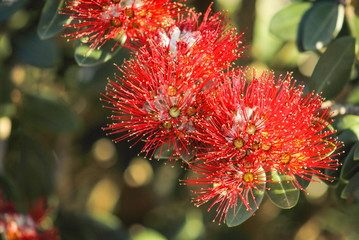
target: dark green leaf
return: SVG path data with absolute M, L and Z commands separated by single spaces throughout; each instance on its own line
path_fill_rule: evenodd
M 271 201 L 278 207 L 284 209 L 288 209 L 294 207 L 297 203 L 299 199 L 300 194 L 300 190 L 296 187 L 295 187 L 291 181 L 291 177 L 287 175 L 280 173 L 276 171 L 271 171 L 270 174 L 270 179 L 268 179 L 274 181 L 272 182 L 268 182 L 267 185 L 268 189 L 269 188 L 266 192 Z
M 22 210 L 22 207 L 24 206 L 18 206 L 21 205 L 21 199 L 19 194 L 19 190 L 17 186 L 11 177 L 5 174 L 0 174 L 0 193 L 4 194 L 6 201 L 9 201 L 15 203 L 16 206 Z
M 67 211 L 60 210 L 56 222 L 57 227 L 61 233 L 61 239 L 68 240 L 128 240 L 130 239 L 127 233 L 121 226 L 115 225 L 110 226 L 106 224 L 102 221 L 99 221 L 87 215 L 80 213 L 76 213 L 73 211 Z
M 80 41 L 77 41 L 77 45 L 75 51 L 75 59 L 79 66 L 84 66 L 86 67 L 91 66 L 95 66 L 106 62 L 112 58 L 112 57 L 118 53 L 121 48 L 121 46 L 116 46 L 114 49 L 114 45 L 117 43 L 113 40 L 109 40 L 99 49 L 94 49 L 90 48 L 90 42 L 88 43 L 84 43 Z
M 356 146 L 355 151 L 354 149 L 353 159 L 354 161 L 358 161 L 359 159 L 359 146 Z
M 347 156 L 347 154 L 343 154 L 349 152 L 352 147 L 359 139 L 358 136 L 351 130 L 347 129 L 345 130 L 339 134 L 338 139 L 339 142 L 343 142 L 344 146 L 335 150 L 333 154 L 334 155 L 336 159 L 338 159 L 339 163 L 343 163 L 345 159 Z M 340 172 L 341 167 L 339 167 L 339 170 L 326 169 L 324 170 L 324 174 L 333 178 L 334 180 L 329 181 L 323 180 L 323 181 L 329 185 L 335 185 L 338 183 Z
M 35 32 L 31 32 L 30 34 L 23 36 L 19 36 L 16 43 L 17 45 L 15 49 L 15 53 L 18 58 L 28 64 L 43 68 L 52 67 L 56 66 L 59 60 L 59 53 L 57 47 L 53 39 L 41 40 Z
M 315 68 L 310 80 L 311 85 L 312 89 L 318 92 L 318 93 L 322 92 L 322 96 L 327 99 L 331 99 L 337 96 L 341 91 L 349 79 L 352 67 L 354 62 L 355 56 L 355 39 L 350 37 L 344 37 L 336 40 L 330 44 L 325 52 L 320 58 Z
M 348 183 L 343 190 L 341 196 L 342 198 L 347 199 L 354 198 L 352 197 L 356 198 L 356 201 L 359 201 L 359 172 L 357 172 L 349 181 Z
M 273 17 L 270 23 L 269 30 L 276 36 L 282 39 L 287 40 L 295 40 L 297 36 L 298 28 L 299 23 L 304 13 L 312 4 L 308 2 L 298 2 L 293 4 L 292 4 L 276 13 Z
M 6 170 L 12 177 L 16 184 L 19 188 L 22 196 L 30 202 L 32 200 L 52 193 L 54 185 L 54 176 L 55 164 L 53 156 L 47 147 L 35 138 L 27 134 L 19 133 L 10 139 L 10 145 L 8 157 L 6 160 L 5 165 Z
M 25 95 L 23 105 L 21 110 L 22 118 L 25 122 L 27 124 L 34 126 L 39 129 L 53 133 L 62 133 L 75 131 L 79 126 L 79 120 L 75 114 L 71 111 L 70 106 L 58 101 L 43 97 L 31 95 Z
M 313 176 L 309 175 L 304 176 L 307 178 L 305 179 L 304 179 L 298 176 L 296 176 L 296 179 L 302 188 L 305 188 L 303 189 L 307 188 L 311 181 L 309 180 L 313 178 L 311 177 Z
M 52 37 L 63 30 L 65 27 L 62 25 L 69 22 L 69 16 L 64 14 L 60 14 L 59 12 L 63 7 L 64 9 L 64 4 L 65 0 L 47 0 L 44 7 L 43 7 L 41 16 L 37 28 L 37 32 L 39 36 L 42 40 L 51 38 Z
M 237 205 L 234 207 L 229 208 L 228 212 L 226 216 L 226 222 L 227 226 L 232 227 L 239 225 L 251 217 L 259 207 L 262 201 L 264 196 L 265 188 L 266 183 L 265 182 L 266 176 L 263 170 L 263 174 L 261 174 L 258 178 L 261 182 L 259 187 L 257 188 L 259 189 L 253 189 L 253 199 L 250 192 L 248 197 L 249 210 L 244 204 L 241 199 L 238 199 Z
M 163 144 L 159 147 L 157 148 L 155 152 L 154 157 L 159 160 L 161 159 L 165 159 L 166 160 L 170 158 L 174 151 L 173 146 L 169 146 L 166 142 L 165 144 Z
M 15 0 L 11 1 L 1 1 L 0 4 L 0 22 L 5 21 L 13 14 L 18 10 L 22 8 L 27 2 L 28 0 Z
M 340 175 L 341 179 L 348 180 L 359 171 L 359 161 L 354 161 L 353 156 L 354 158 L 354 153 L 359 146 L 359 141 L 355 143 L 353 147 L 352 147 L 344 160 Z
M 298 30 L 298 35 L 297 44 L 300 51 L 305 51 L 318 50 L 329 44 L 339 32 L 342 27 L 343 22 L 344 18 L 344 5 L 339 4 L 335 1 L 315 1 L 313 5 L 304 15 L 301 21 L 300 26 Z

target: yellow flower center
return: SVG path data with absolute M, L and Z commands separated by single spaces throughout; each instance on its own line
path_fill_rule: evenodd
M 239 149 L 243 147 L 244 146 L 244 142 L 243 139 L 239 138 L 236 138 L 233 142 L 234 147 L 237 149 Z
M 121 27 L 123 23 L 121 23 L 123 22 L 118 19 L 112 19 L 110 22 L 112 26 L 117 27 Z
M 180 114 L 180 108 L 176 106 L 174 106 L 170 108 L 169 111 L 169 115 L 173 118 L 177 118 Z
M 254 178 L 254 174 L 249 172 L 246 172 L 245 174 L 244 172 L 243 179 L 245 182 L 253 182 L 255 177 Z
M 252 135 L 255 134 L 256 130 L 256 126 L 252 124 L 251 124 L 247 126 L 246 131 L 247 133 Z
M 261 149 L 265 151 L 269 151 L 271 149 L 271 145 L 270 144 L 262 143 L 261 145 Z
M 292 158 L 291 155 L 287 154 L 289 153 L 285 153 L 281 155 L 280 158 L 281 163 L 286 164 L 289 162 L 290 162 L 291 158 Z
M 169 96 L 175 96 L 177 93 L 177 89 L 175 87 L 171 86 L 169 86 L 167 90 L 167 92 Z
M 130 18 L 132 18 L 134 15 L 134 11 L 131 9 L 125 9 L 124 11 L 125 15 L 129 17 Z
M 166 121 L 162 123 L 162 126 L 167 129 L 173 128 L 171 127 L 173 126 L 171 122 L 167 121 Z

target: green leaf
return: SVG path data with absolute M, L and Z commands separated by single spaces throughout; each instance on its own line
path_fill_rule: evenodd
M 355 161 L 353 157 L 356 150 L 359 146 L 359 142 L 358 140 L 351 148 L 349 152 L 344 160 L 340 175 L 341 179 L 346 180 L 348 180 L 353 176 L 359 171 L 359 161 Z
M 22 132 L 14 135 L 10 140 L 10 145 L 8 158 L 6 159 L 5 168 L 18 187 L 23 198 L 29 202 L 39 197 L 47 195 L 53 192 L 54 186 L 54 181 L 55 161 L 53 155 L 45 145 L 29 134 L 25 134 Z
M 68 15 L 62 14 L 61 15 L 59 11 L 64 8 L 64 6 L 65 0 L 47 0 L 42 10 L 42 13 L 40 17 L 39 23 L 37 27 L 37 32 L 39 36 L 42 40 L 48 39 L 54 36 L 65 28 L 65 27 L 62 25 L 70 22 L 70 19 Z
M 164 159 L 166 160 L 170 158 L 174 151 L 173 146 L 168 146 L 170 145 L 166 143 L 157 148 L 155 152 L 154 157 L 159 160 Z
M 13 179 L 9 176 L 3 173 L 1 174 L 0 175 L 0 193 L 4 194 L 5 198 L 5 200 L 12 202 L 19 207 L 18 205 L 20 204 L 21 199 L 19 195 L 19 190 Z
M 230 208 L 229 208 L 228 212 L 226 216 L 226 222 L 227 226 L 232 227 L 239 225 L 254 215 L 255 212 L 259 207 L 263 199 L 265 190 L 266 182 L 265 183 L 266 176 L 264 171 L 260 171 L 258 172 L 263 172 L 262 174 L 258 176 L 259 182 L 260 180 L 260 185 L 257 189 L 253 189 L 253 196 L 252 198 L 251 193 L 248 193 L 248 198 L 249 210 L 244 204 L 241 199 L 238 199 L 237 204 L 237 205 Z
M 272 182 L 267 182 L 267 187 L 270 189 L 266 190 L 267 195 L 272 202 L 278 207 L 284 209 L 288 209 L 294 207 L 298 202 L 300 194 L 300 190 L 295 186 L 293 184 L 291 180 L 291 177 L 285 174 L 279 173 L 276 171 L 271 171 L 270 174 L 270 179 L 268 179 L 274 181 Z
M 107 62 L 109 60 L 117 54 L 121 48 L 121 46 L 117 46 L 114 48 L 116 41 L 114 40 L 110 40 L 105 43 L 101 48 L 97 49 L 92 49 L 90 46 L 91 42 L 82 42 L 79 40 L 75 49 L 75 59 L 78 65 L 81 66 L 87 67 L 94 66 Z M 123 44 L 125 38 L 123 37 L 119 44 Z
M 320 58 L 315 68 L 310 80 L 311 85 L 312 89 L 320 93 L 322 92 L 322 96 L 327 99 L 331 99 L 335 97 L 339 94 L 346 84 L 350 77 L 351 70 L 354 62 L 355 56 L 355 39 L 351 37 L 344 37 L 338 39 L 334 41 L 330 44 L 325 52 Z
M 13 14 L 18 10 L 22 8 L 28 1 L 29 0 L 17 0 L 13 1 L 1 1 L 0 4 L 0 22 L 5 21 Z
M 276 36 L 284 40 L 292 40 L 294 41 L 297 37 L 299 23 L 304 13 L 312 4 L 308 2 L 298 2 L 293 4 L 292 4 L 276 13 L 272 18 L 269 28 L 270 32 Z
M 306 179 L 302 178 L 298 176 L 294 176 L 296 177 L 296 179 L 302 188 L 304 188 L 304 189 L 308 187 L 308 185 L 312 182 L 309 180 L 313 178 L 312 177 L 311 175 L 305 175 Z
M 30 95 L 24 95 L 24 100 L 23 105 L 21 111 L 21 115 L 26 124 L 32 125 L 38 129 L 57 134 L 60 133 L 72 132 L 78 129 L 80 123 L 78 117 L 71 111 L 70 106 L 58 101 L 48 98 L 38 96 Z
M 298 35 L 297 44 L 300 51 L 309 51 L 322 49 L 323 47 L 328 45 L 337 35 L 342 27 L 344 19 L 344 5 L 339 4 L 335 1 L 315 1 L 313 5 L 304 15 L 301 21 L 300 26 L 298 30 Z
M 119 223 L 115 226 L 110 226 L 103 222 L 95 219 L 90 216 L 83 213 L 72 211 L 65 211 L 60 209 L 57 216 L 56 222 L 56 226 L 61 234 L 61 239 L 68 240 L 98 240 L 102 239 L 107 240 L 130 240 L 130 238 L 125 230 L 121 227 Z
M 349 181 L 347 185 L 344 188 L 342 192 L 341 197 L 345 199 L 351 198 L 355 197 L 358 202 L 359 198 L 359 172 L 357 172 Z
M 358 136 L 351 130 L 347 129 L 345 130 L 339 134 L 338 138 L 338 142 L 343 142 L 344 146 L 335 150 L 333 154 L 338 159 L 339 163 L 344 163 L 346 156 L 347 158 L 347 154 L 343 154 L 343 153 L 349 152 L 352 147 L 359 139 Z M 323 183 L 324 182 L 329 185 L 337 185 L 339 181 L 340 170 L 324 169 L 324 174 L 333 178 L 334 178 L 334 181 L 328 181 L 323 179 Z
M 345 115 L 338 120 L 337 125 L 338 130 L 342 130 L 349 129 L 353 126 L 357 124 L 359 124 L 359 116 L 355 115 Z
M 354 149 L 353 159 L 354 161 L 358 161 L 359 159 L 359 146 L 356 146 L 355 151 Z
M 54 67 L 59 61 L 59 52 L 54 40 L 50 39 L 46 40 L 41 40 L 35 31 L 29 34 L 24 36 L 18 36 L 16 43 L 15 53 L 18 58 L 26 63 L 42 68 Z

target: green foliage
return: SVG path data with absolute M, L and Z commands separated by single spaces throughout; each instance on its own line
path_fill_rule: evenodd
M 20 110 L 21 117 L 25 124 L 33 126 L 37 129 L 42 130 L 56 134 L 70 132 L 77 130 L 80 124 L 79 120 L 76 115 L 72 112 L 66 104 L 60 102 L 53 99 L 34 95 L 26 94 L 24 97 L 24 101 L 21 109 Z
M 90 47 L 90 43 L 83 42 L 79 40 L 78 39 L 75 50 L 74 57 L 79 66 L 87 67 L 100 65 L 101 64 L 111 59 L 121 50 L 121 49 L 120 45 L 115 47 L 116 42 L 112 40 L 110 40 L 103 45 L 100 49 L 93 49 Z
M 22 200 L 29 203 L 39 197 L 47 196 L 53 193 L 55 166 L 54 157 L 46 146 L 34 137 L 24 133 L 20 132 L 10 137 L 10 142 L 11 146 L 9 152 L 5 165 L 7 171 L 20 190 Z
M 342 27 L 344 16 L 344 6 L 340 4 L 335 1 L 327 1 L 318 1 L 314 2 L 312 6 L 303 16 L 301 20 L 299 29 L 298 33 L 297 44 L 300 51 L 305 51 L 318 50 L 327 45 L 336 37 Z
M 25 35 L 21 35 L 17 36 L 15 53 L 19 60 L 32 65 L 42 68 L 47 68 L 56 66 L 58 64 L 60 57 L 60 53 L 59 53 L 54 39 L 42 40 L 38 36 L 35 31 L 33 31 Z
M 171 239 L 175 234 L 176 219 L 193 207 L 188 204 L 189 192 L 177 187 L 177 180 L 170 180 L 175 176 L 183 175 L 183 169 L 170 169 L 168 173 L 160 169 L 155 161 L 151 162 L 156 174 L 164 174 L 162 179 L 156 177 L 152 185 L 135 188 L 127 186 L 123 172 L 130 159 L 137 151 L 128 150 L 129 145 L 117 147 L 121 161 L 109 164 L 95 161 L 93 144 L 97 140 L 104 137 L 104 133 L 99 129 L 105 125 L 105 118 L 98 99 L 99 93 L 104 91 L 98 83 L 112 76 L 101 64 L 110 60 L 119 65 L 123 61 L 125 50 L 114 46 L 115 42 L 111 40 L 99 50 L 90 50 L 88 44 L 78 41 L 73 49 L 60 35 L 64 24 L 69 22 L 68 16 L 59 14 L 65 0 L 54 0 L 38 1 L 19 0 L 0 2 L 1 41 L 9 43 L 0 43 L 0 117 L 10 117 L 13 124 L 11 137 L 0 140 L 0 168 L 5 163 L 4 170 L 0 174 L 0 187 L 9 200 L 13 200 L 20 211 L 24 211 L 29 203 L 37 197 L 62 194 L 60 208 L 74 209 L 78 212 L 87 212 L 93 184 L 99 179 L 116 176 L 115 180 L 122 192 L 117 207 L 112 209 L 132 232 L 138 224 L 151 225 L 154 230 L 148 230 L 133 235 L 139 239 L 160 238 Z M 307 82 L 307 78 L 300 75 L 299 65 L 285 65 L 277 66 L 275 60 L 281 54 L 287 56 L 292 52 L 301 51 L 291 60 L 295 62 L 309 52 L 315 52 L 319 57 L 318 63 L 312 63 L 314 71 L 308 78 L 311 90 L 322 92 L 325 99 L 347 103 L 349 94 L 353 100 L 358 94 L 352 91 L 358 84 L 357 46 L 359 41 L 359 19 L 349 3 L 345 6 L 337 1 L 295 1 L 274 14 L 267 30 L 283 42 L 273 44 L 261 35 L 256 40 L 267 53 L 259 51 L 256 59 L 246 58 L 250 64 L 256 61 L 264 68 L 276 66 L 282 72 L 294 71 L 300 82 Z M 248 195 L 251 210 L 250 212 L 239 198 L 237 207 L 229 209 L 225 222 L 231 227 L 240 225 L 251 217 L 268 198 L 275 206 L 284 209 L 297 205 L 298 210 L 278 211 L 275 207 L 263 213 L 263 217 L 254 224 L 244 225 L 221 232 L 223 228 L 215 228 L 208 223 L 213 220 L 199 217 L 188 220 L 186 231 L 190 237 L 193 229 L 200 225 L 205 228 L 204 233 L 198 233 L 196 239 L 224 239 L 236 239 L 240 238 L 255 239 L 256 233 L 269 239 L 283 239 L 283 233 L 292 234 L 285 239 L 293 239 L 310 216 L 316 221 L 309 222 L 318 231 L 320 225 L 315 225 L 319 219 L 329 225 L 335 223 L 335 231 L 329 228 L 323 230 L 327 235 L 350 234 L 357 236 L 350 224 L 356 227 L 349 215 L 330 211 L 330 207 L 336 203 L 328 198 L 318 205 L 298 203 L 299 192 L 285 175 L 273 171 L 270 177 L 260 176 L 272 182 L 264 183 L 253 192 L 254 196 Z M 338 192 L 337 197 L 344 199 L 345 206 L 354 207 L 359 201 L 359 122 L 358 113 L 344 116 L 336 116 L 337 137 L 344 145 L 333 153 L 342 165 L 338 170 L 324 170 L 326 175 L 337 178 L 334 182 L 324 181 Z M 124 229 L 107 225 L 84 214 L 75 214 L 60 210 L 56 217 L 56 224 L 60 231 L 62 239 L 129 239 Z M 41 75 L 43 68 L 52 69 L 49 79 L 29 75 L 24 71 L 29 65 L 37 67 Z M 256 17 L 256 32 L 265 25 L 262 20 L 264 12 L 258 9 L 265 1 L 256 0 L 257 10 L 247 14 Z M 14 13 L 24 11 L 28 17 L 24 25 L 16 28 L 9 23 Z M 170 151 L 154 153 L 156 158 L 165 159 L 170 156 Z M 298 178 L 298 182 L 306 189 L 310 181 Z M 59 178 L 61 193 L 55 187 L 55 176 Z M 206 1 L 196 1 L 204 6 Z M 158 215 L 167 220 L 161 222 Z M 293 51 L 294 41 L 298 46 Z M 283 228 L 277 230 L 279 222 Z M 289 43 L 280 48 L 284 41 Z M 268 212 L 275 215 L 270 219 Z M 168 195 L 160 195 L 161 190 Z M 169 200 L 176 202 L 168 205 Z M 103 203 L 107 200 L 104 194 Z M 248 17 L 248 21 L 255 21 Z
M 254 215 L 254 214 L 258 209 L 263 199 L 265 191 L 266 185 L 266 181 L 265 183 L 266 176 L 264 171 L 260 171 L 263 173 L 260 175 L 256 177 L 258 177 L 258 181 L 262 181 L 259 186 L 256 187 L 256 189 L 253 189 L 253 192 L 248 192 L 248 196 L 247 194 L 249 206 L 247 206 L 243 203 L 242 199 L 237 199 L 237 204 L 233 207 L 229 208 L 228 212 L 226 215 L 226 222 L 227 226 L 232 227 L 238 226 Z
M 343 166 L 342 166 L 340 178 L 343 180 L 348 180 L 352 178 L 358 171 L 359 173 L 359 161 L 355 160 L 354 159 L 354 154 L 357 150 L 358 151 L 359 146 L 359 142 L 356 142 L 351 148 L 349 152 L 344 160 Z
M 336 97 L 341 91 L 349 80 L 351 72 L 355 57 L 355 39 L 351 37 L 343 37 L 336 40 L 332 42 L 324 53 L 320 58 L 315 68 L 310 80 L 311 85 L 313 89 L 320 93 L 327 99 L 332 99 Z
M 284 209 L 288 209 L 294 207 L 298 202 L 300 194 L 300 190 L 294 185 L 290 176 L 280 173 L 276 171 L 271 171 L 270 174 L 269 178 L 272 182 L 267 182 L 267 187 L 269 188 L 266 192 L 268 196 L 273 203 L 280 208 Z
M 0 4 L 0 22 L 6 21 L 9 17 L 17 11 L 21 9 L 28 1 L 29 0 L 20 0 L 16 1 L 2 1 Z
M 47 0 L 42 10 L 42 13 L 37 28 L 37 32 L 39 36 L 42 40 L 48 39 L 55 36 L 55 35 L 59 33 L 65 28 L 63 24 L 69 23 L 69 16 L 64 14 L 60 14 L 60 13 L 59 9 L 63 9 L 64 8 L 64 4 L 66 0 Z
M 270 28 L 271 33 L 284 40 L 292 40 L 292 41 L 296 40 L 299 24 L 305 11 L 312 5 L 308 2 L 298 2 L 293 4 L 292 4 L 276 13 L 271 20 L 269 30 Z

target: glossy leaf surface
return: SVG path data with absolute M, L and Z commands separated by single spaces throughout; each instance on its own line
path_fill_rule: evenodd
M 261 187 L 256 188 L 258 189 L 253 189 L 253 199 L 249 192 L 248 194 L 249 194 L 248 198 L 249 204 L 250 209 L 247 209 L 247 208 L 239 198 L 237 204 L 235 207 L 229 208 L 228 212 L 226 216 L 226 222 L 227 226 L 232 227 L 239 225 L 254 215 L 255 211 L 257 211 L 263 199 L 265 190 L 265 182 L 261 182 Z M 264 171 L 262 172 L 264 173 L 257 177 L 263 181 L 264 181 L 266 177 Z
M 267 195 L 274 204 L 278 207 L 284 209 L 288 209 L 294 207 L 297 203 L 299 199 L 300 194 L 300 190 L 296 187 L 295 187 L 291 181 L 291 177 L 287 175 L 280 173 L 276 171 L 271 171 L 270 174 L 270 180 L 274 181 L 273 182 L 269 182 L 268 181 L 267 186 L 270 190 L 266 190 Z
M 298 28 L 299 23 L 303 15 L 308 9 L 311 5 L 309 2 L 298 2 L 293 4 L 292 4 L 276 13 L 273 17 L 270 23 L 269 30 L 276 36 L 282 39 L 287 40 L 295 40 L 297 36 Z
M 97 49 L 92 49 L 90 46 L 91 43 L 84 43 L 80 41 L 77 41 L 77 45 L 75 51 L 75 56 L 74 54 L 75 59 L 79 66 L 89 67 L 92 66 L 96 66 L 103 63 L 107 62 L 109 60 L 118 53 L 121 48 L 121 46 L 116 46 L 114 49 L 115 42 L 113 41 L 109 41 L 102 46 L 101 48 Z
M 359 161 L 354 160 L 354 154 L 356 150 L 359 146 L 359 142 L 356 142 L 352 147 L 344 160 L 343 165 L 341 171 L 340 177 L 345 180 L 349 180 L 359 169 Z
M 298 35 L 297 44 L 300 51 L 307 51 L 318 50 L 328 45 L 334 38 L 339 32 L 342 27 L 344 19 L 344 5 L 339 4 L 335 1 L 316 1 L 313 5 L 304 15 L 301 21 L 300 26 L 298 31 Z
M 337 96 L 341 91 L 349 80 L 352 67 L 355 57 L 355 39 L 348 37 L 344 37 L 336 40 L 330 44 L 324 54 L 320 58 L 315 68 L 310 80 L 311 85 L 312 89 L 319 93 L 323 93 L 321 95 L 327 99 L 331 99 Z
M 39 36 L 42 40 L 51 38 L 60 32 L 66 27 L 62 25 L 70 22 L 69 17 L 68 15 L 60 14 L 60 9 L 64 8 L 64 4 L 65 0 L 47 0 L 44 7 L 43 7 L 41 16 L 37 28 L 37 32 Z

